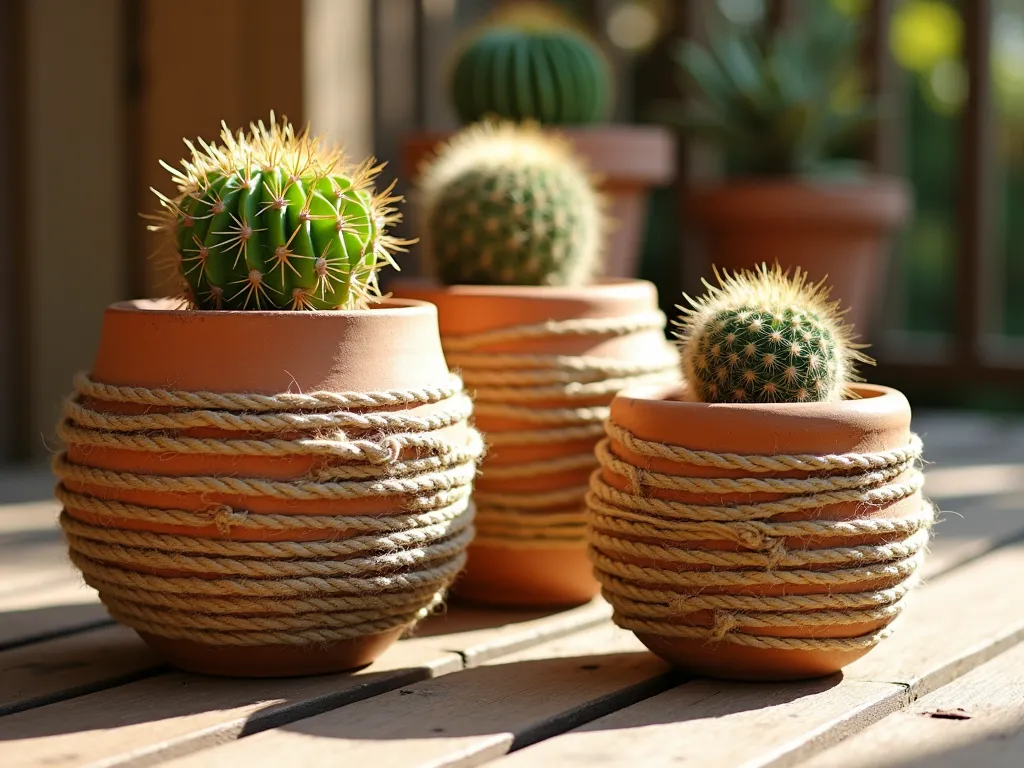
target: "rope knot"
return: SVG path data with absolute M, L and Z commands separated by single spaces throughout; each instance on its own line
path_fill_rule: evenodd
M 231 533 L 232 525 L 236 525 L 244 523 L 249 513 L 244 510 L 234 510 L 230 505 L 224 505 L 217 505 L 205 511 L 205 514 L 211 517 L 213 522 L 219 533 L 226 536 Z
M 788 553 L 784 539 L 776 539 L 767 550 L 768 558 L 767 571 L 775 571 L 783 561 Z
M 709 637 L 710 640 L 715 642 L 722 641 L 728 634 L 736 629 L 740 623 L 735 614 L 731 612 L 716 610 L 713 615 L 713 625 Z

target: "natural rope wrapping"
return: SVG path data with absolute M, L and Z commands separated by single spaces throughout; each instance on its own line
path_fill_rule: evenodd
M 448 362 L 460 370 L 467 386 L 474 392 L 475 412 L 484 416 L 512 419 L 537 426 L 529 429 L 489 432 L 487 442 L 496 449 L 578 441 L 596 442 L 602 435 L 611 400 L 618 391 L 629 386 L 674 380 L 678 366 L 677 355 L 666 342 L 663 354 L 647 360 L 624 361 L 603 357 L 480 351 L 493 344 L 567 337 L 620 337 L 664 329 L 665 317 L 659 311 L 630 317 L 555 321 L 442 339 Z M 478 489 L 473 496 L 477 507 L 477 543 L 499 548 L 515 548 L 585 546 L 584 499 L 588 489 L 582 485 L 551 492 L 497 492 Z M 503 480 L 535 477 L 596 467 L 597 461 L 589 445 L 574 455 L 512 465 L 484 464 L 484 479 Z
M 601 467 L 625 479 L 628 491 L 608 484 L 599 468 L 593 473 L 587 499 L 590 554 L 604 597 L 613 605 L 615 623 L 629 630 L 663 636 L 725 642 L 767 649 L 844 651 L 869 648 L 889 633 L 888 623 L 900 613 L 926 550 L 935 511 L 920 495 L 924 480 L 919 467 L 922 443 L 915 434 L 905 447 L 873 454 L 755 456 L 698 451 L 642 440 L 610 420 L 596 452 Z M 748 472 L 749 476 L 737 478 L 684 477 L 649 471 L 619 458 L 612 449 L 612 440 L 634 454 L 686 464 Z M 823 507 L 844 502 L 872 507 L 917 498 L 917 511 L 899 518 L 824 519 L 814 513 Z M 653 497 L 654 488 L 715 496 L 770 492 L 776 499 L 753 503 L 692 504 Z M 881 628 L 853 637 L 779 637 L 760 634 L 756 630 L 835 628 L 866 623 L 878 623 Z M 825 588 L 824 594 L 751 595 L 750 588 Z M 795 470 L 816 473 L 805 478 L 770 478 L 763 474 Z M 736 549 L 709 549 L 698 545 L 711 540 L 736 543 Z M 869 543 L 835 547 L 829 540 L 864 537 Z M 687 617 L 700 611 L 712 625 L 702 626 Z M 775 520 L 779 515 L 806 514 L 801 519 Z
M 314 468 L 302 479 L 286 480 L 220 475 L 160 475 L 102 469 L 70 461 L 65 452 L 54 457 L 53 469 L 61 481 L 55 493 L 65 510 L 60 517 L 73 561 L 117 620 L 142 632 L 214 645 L 323 644 L 409 627 L 434 609 L 465 562 L 465 551 L 474 534 L 471 487 L 483 446 L 479 433 L 467 427 L 463 444 L 438 431 L 466 423 L 472 407 L 457 376 L 436 387 L 371 393 L 244 394 L 178 391 L 102 384 L 79 374 L 58 432 L 67 445 L 82 449 L 109 449 L 172 456 L 314 458 Z M 203 503 L 210 495 L 279 500 L 283 511 L 296 502 L 394 498 L 394 513 L 367 515 L 253 513 L 221 503 Z M 202 503 L 194 510 L 154 507 L 107 497 L 126 490 L 192 496 Z M 90 406 L 97 401 L 176 409 L 136 414 L 112 413 Z M 228 437 L 193 437 L 182 430 L 209 426 L 230 432 Z M 164 533 L 153 526 L 213 529 L 217 535 Z M 425 417 L 407 409 L 420 404 L 436 404 Z M 274 534 L 272 541 L 252 540 L 265 531 Z

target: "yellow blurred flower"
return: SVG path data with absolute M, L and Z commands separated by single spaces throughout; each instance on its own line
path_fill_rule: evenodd
M 904 68 L 924 74 L 930 72 L 939 62 L 957 58 L 961 50 L 963 31 L 963 23 L 957 11 L 947 3 L 936 0 L 910 0 L 898 7 L 893 16 L 890 28 L 890 45 L 896 61 Z

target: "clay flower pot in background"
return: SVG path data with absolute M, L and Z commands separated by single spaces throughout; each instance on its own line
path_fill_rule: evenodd
M 202 142 L 175 175 L 180 195 L 162 200 L 157 228 L 165 231 L 189 299 L 115 303 L 104 314 L 100 346 L 92 371 L 77 377 L 59 432 L 67 447 L 53 461 L 71 558 L 116 620 L 131 627 L 170 662 L 186 670 L 236 676 L 286 676 L 345 670 L 368 664 L 441 601 L 462 565 L 473 533 L 470 491 L 483 443 L 468 423 L 473 407 L 458 378 L 449 373 L 440 343 L 435 307 L 410 301 L 377 302 L 377 271 L 403 245 L 385 232 L 397 218 L 389 193 L 374 193 L 372 164 L 349 168 L 337 154 L 272 118 L 247 134 L 222 132 L 222 146 Z
M 485 120 L 535 124 L 564 141 L 595 177 L 599 190 L 607 198 L 607 216 L 612 226 L 604 233 L 606 241 L 600 274 L 611 277 L 637 277 L 647 217 L 650 188 L 671 183 L 676 169 L 674 136 L 661 126 L 604 125 L 612 102 L 613 89 L 610 66 L 599 44 L 577 19 L 547 3 L 519 2 L 500 5 L 488 19 L 471 29 L 454 49 L 446 85 L 454 112 L 465 127 Z M 402 151 L 402 171 L 417 182 L 431 156 L 451 137 L 451 133 L 427 132 L 407 136 Z M 425 229 L 429 222 L 417 221 L 418 226 Z
M 687 200 L 688 213 L 703 237 L 709 263 L 733 271 L 752 268 L 763 262 L 776 262 L 785 269 L 802 268 L 814 283 L 826 279 L 833 288 L 832 297 L 849 310 L 845 320 L 863 337 L 868 337 L 878 314 L 894 234 L 906 219 L 910 208 L 910 194 L 905 182 L 896 178 L 877 177 L 860 182 L 834 183 L 758 180 L 736 182 L 695 190 Z
M 878 311 L 892 237 L 909 214 L 911 194 L 900 179 L 872 176 L 858 163 L 846 159 L 865 144 L 862 131 L 880 110 L 867 96 L 847 88 L 861 52 L 860 34 L 865 28 L 831 3 L 823 3 L 798 24 L 740 27 L 721 25 L 706 46 L 689 40 L 680 47 L 678 59 L 699 98 L 681 98 L 673 121 L 692 138 L 717 145 L 727 160 L 730 177 L 718 185 L 695 190 L 686 202 L 687 214 L 704 240 L 708 264 L 735 271 L 775 262 L 786 268 L 800 267 L 815 282 L 828 278 L 835 298 L 849 311 L 847 319 L 861 339 L 869 339 Z
M 607 214 L 610 222 L 602 274 L 611 277 L 637 277 L 647 218 L 647 207 L 651 189 L 671 183 L 675 174 L 675 144 L 671 133 L 662 128 L 651 126 L 603 125 L 588 127 L 553 126 L 549 129 L 553 134 L 564 137 L 595 175 L 598 188 L 607 199 Z M 403 148 L 402 170 L 408 177 L 416 179 L 424 163 L 451 134 L 440 132 L 412 134 L 406 138 Z
M 599 449 L 603 467 L 593 482 L 591 498 L 591 555 L 619 625 L 632 630 L 656 654 L 693 673 L 736 679 L 780 680 L 829 675 L 860 657 L 885 636 L 923 559 L 932 512 L 921 496 L 922 477 L 916 465 L 921 445 L 910 433 L 910 407 L 901 393 L 879 386 L 859 385 L 856 399 L 836 403 L 716 404 L 689 401 L 677 388 L 634 389 L 620 394 L 612 404 L 608 441 Z
M 643 281 L 593 277 L 605 242 L 600 198 L 584 165 L 567 144 L 534 127 L 494 122 L 472 125 L 451 139 L 424 170 L 419 196 L 424 262 L 434 282 L 393 286 L 395 295 L 428 301 L 438 306 L 443 346 L 452 366 L 461 372 L 475 401 L 475 415 L 488 447 L 474 498 L 478 511 L 478 536 L 472 547 L 465 575 L 457 582 L 455 593 L 480 602 L 505 605 L 556 606 L 585 602 L 599 589 L 586 559 L 583 517 L 587 478 L 596 465 L 593 450 L 614 393 L 628 385 L 677 379 L 676 356 L 664 337 L 665 317 L 658 309 L 655 286 Z
M 475 401 L 475 425 L 484 433 L 488 451 L 475 487 L 477 537 L 470 548 L 467 568 L 454 587 L 454 594 L 487 604 L 550 606 L 577 604 L 592 598 L 599 590 L 585 552 L 583 502 L 589 475 L 597 464 L 592 450 L 603 433 L 602 424 L 615 391 L 626 385 L 675 377 L 675 356 L 663 337 L 664 318 L 658 310 L 655 286 L 643 281 L 607 280 L 582 287 L 437 285 L 406 283 L 396 287 L 397 295 L 432 302 L 438 307 L 443 345 L 451 365 L 460 371 Z

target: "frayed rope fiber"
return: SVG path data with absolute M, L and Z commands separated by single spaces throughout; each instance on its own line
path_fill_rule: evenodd
M 901 612 L 906 596 L 917 580 L 934 518 L 934 508 L 922 498 L 921 441 L 915 434 L 904 447 L 878 453 L 822 455 L 755 455 L 721 454 L 644 441 L 610 420 L 595 453 L 601 467 L 592 474 L 587 500 L 587 533 L 590 556 L 605 599 L 614 607 L 614 622 L 628 630 L 667 637 L 731 643 L 761 649 L 816 651 L 851 651 L 871 647 L 890 633 L 889 623 Z M 749 472 L 740 478 L 685 477 L 650 471 L 620 459 L 612 449 L 613 440 L 633 454 L 691 465 Z M 823 507 L 844 502 L 874 507 L 916 498 L 916 510 L 906 517 L 829 520 L 814 514 Z M 776 499 L 752 503 L 693 504 L 654 497 L 654 490 L 670 490 L 709 495 L 771 493 Z M 874 630 L 837 637 L 814 637 L 815 633 L 874 623 Z M 771 478 L 764 474 L 795 470 L 816 473 L 805 478 Z M 736 544 L 736 550 L 702 549 L 698 542 L 725 541 Z M 829 539 L 867 538 L 870 543 L 836 547 Z M 602 469 L 625 479 L 627 491 L 605 481 Z M 783 594 L 758 595 L 751 589 L 774 588 Z M 700 621 L 689 620 L 700 612 Z
M 410 627 L 437 607 L 466 560 L 465 550 L 475 534 L 471 487 L 484 446 L 478 432 L 466 426 L 467 441 L 457 444 L 442 430 L 467 423 L 473 408 L 458 376 L 432 388 L 363 393 L 286 393 L 275 395 L 192 392 L 107 385 L 80 374 L 57 431 L 65 444 L 80 450 L 109 449 L 170 456 L 313 458 L 315 468 L 302 478 L 286 480 L 206 474 L 177 476 L 107 470 L 72 462 L 64 452 L 53 458 L 53 470 L 60 480 L 55 493 L 64 508 L 60 518 L 73 562 L 116 620 L 140 631 L 168 638 L 231 646 L 324 644 Z M 298 500 L 346 501 L 393 497 L 394 514 L 315 515 L 284 512 Z M 158 508 L 106 497 L 124 491 L 160 492 L 197 498 L 199 509 Z M 256 513 L 223 504 L 201 504 L 211 494 L 278 500 L 280 513 Z M 95 401 L 171 409 L 135 414 L 111 413 L 91 407 Z M 161 526 L 216 529 L 218 536 L 159 532 Z M 182 431 L 199 427 L 226 430 L 230 437 L 194 437 Z M 425 417 L 408 409 L 425 403 L 436 405 Z M 273 533 L 273 541 L 253 541 L 259 533 Z
M 485 439 L 500 455 L 501 449 L 565 442 L 587 442 L 586 449 L 570 456 L 513 464 L 484 463 L 483 475 L 486 480 L 509 480 L 548 476 L 572 470 L 590 470 L 598 465 L 591 448 L 603 434 L 603 425 L 615 394 L 628 386 L 675 381 L 679 358 L 666 341 L 664 353 L 649 359 L 629 361 L 593 356 L 488 352 L 480 350 L 493 344 L 572 337 L 622 337 L 649 331 L 664 331 L 665 317 L 660 311 L 625 317 L 552 321 L 442 339 L 447 359 L 454 368 L 460 369 L 466 384 L 474 394 L 475 414 L 520 421 L 533 425 L 528 429 L 490 432 Z M 584 500 L 588 488 L 583 484 L 554 491 L 475 491 L 477 536 L 475 542 L 489 547 L 506 549 L 585 546 Z M 552 408 L 551 401 L 564 404 Z

